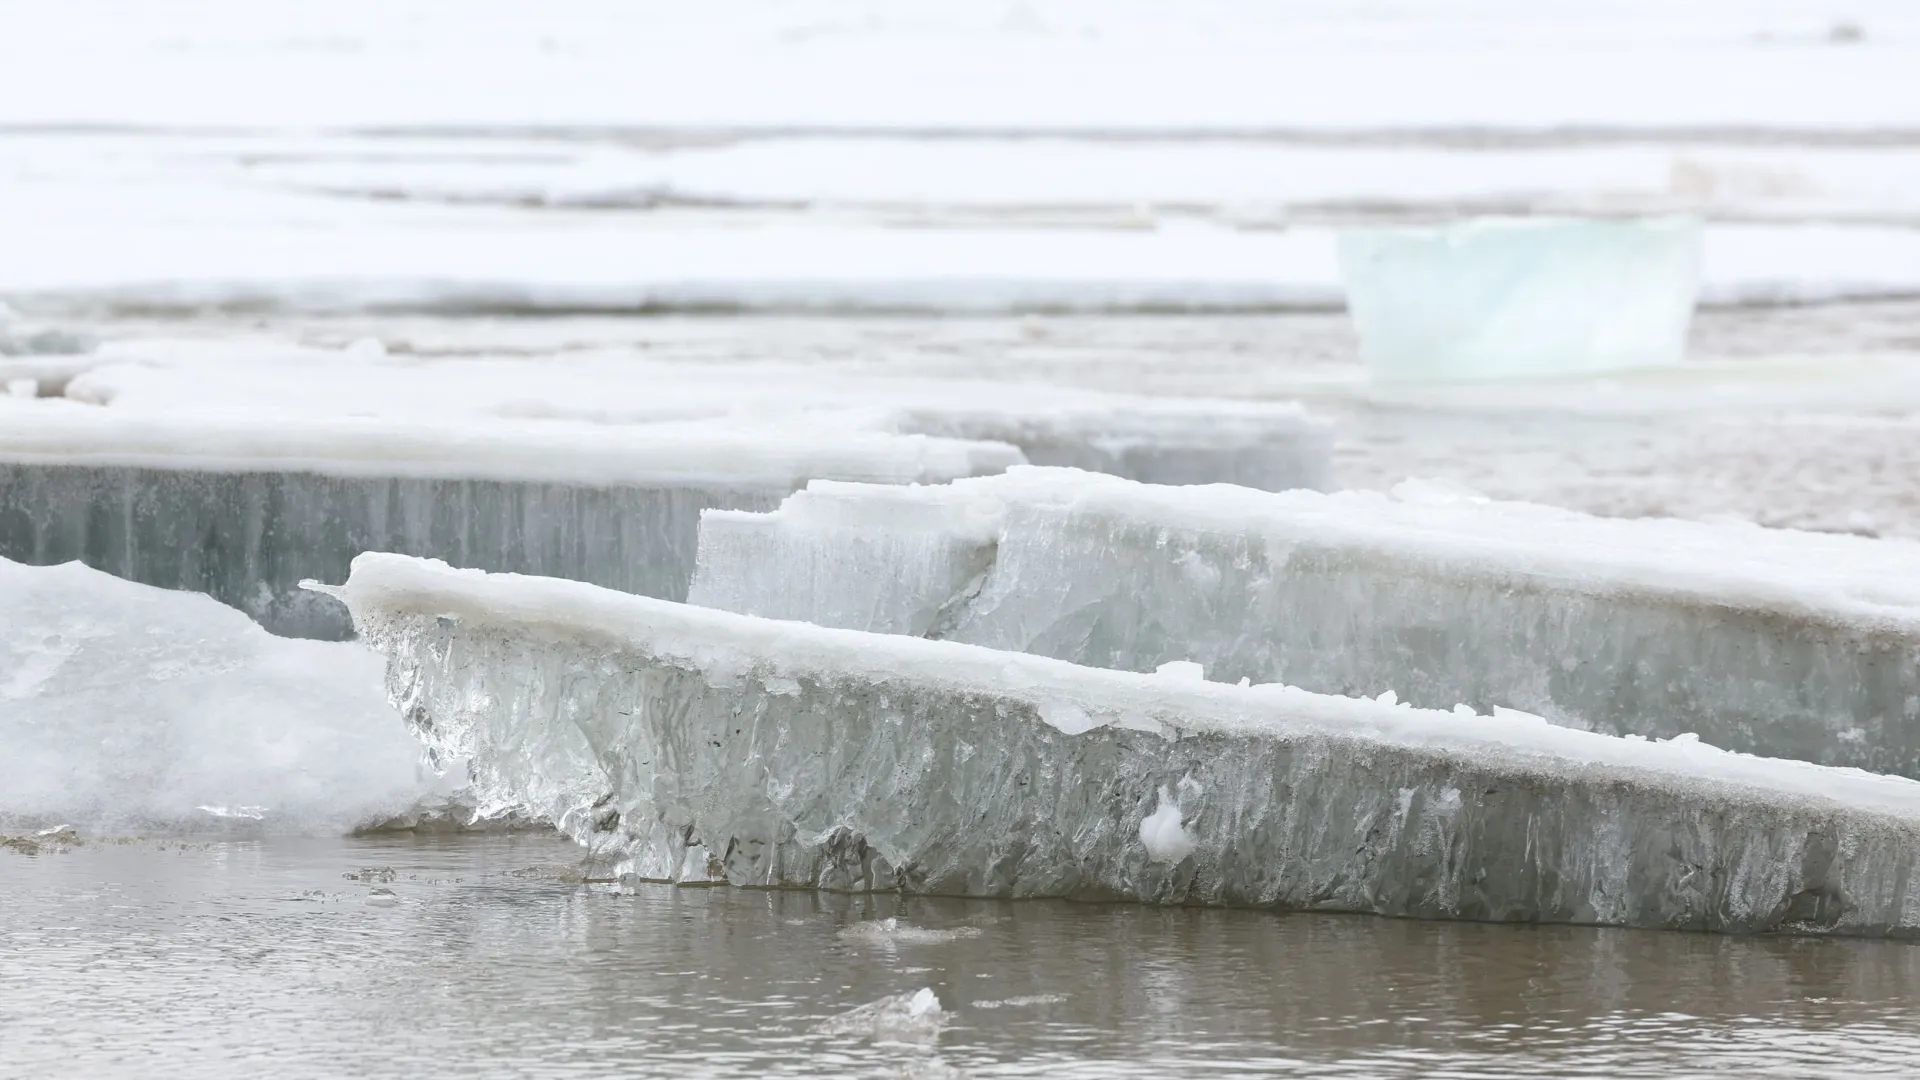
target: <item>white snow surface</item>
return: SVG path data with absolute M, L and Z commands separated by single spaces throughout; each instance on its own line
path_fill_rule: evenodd
M 1315 694 L 1279 684 L 1241 686 L 1083 667 L 1057 660 L 943 641 L 874 634 L 765 619 L 625 594 L 575 582 L 456 569 L 437 561 L 370 553 L 356 559 L 348 582 L 331 590 L 354 610 L 358 626 L 413 616 L 450 618 L 482 633 L 519 627 L 556 639 L 627 643 L 651 655 L 671 657 L 714 678 L 797 679 L 825 673 L 873 682 L 1007 698 L 1039 709 L 1063 705 L 1094 719 L 1072 735 L 1109 727 L 1161 733 L 1215 733 L 1283 738 L 1312 732 L 1384 745 L 1437 750 L 1534 771 L 1607 769 L 1646 784 L 1703 792 L 1724 785 L 1775 800 L 1802 801 L 1900 816 L 1920 824 L 1920 781 L 1726 752 L 1689 738 L 1657 742 L 1561 728 L 1510 709 L 1491 716 L 1413 708 L 1370 699 Z
M 1606 215 L 1688 212 L 1705 216 L 1703 296 L 1726 303 L 1919 291 L 1920 110 L 1910 90 L 1920 19 L 1903 0 L 1855 0 L 1843 13 L 1818 0 L 1589 1 L 1575 9 L 1516 0 L 1448 0 L 1391 6 L 1222 0 L 1190 5 L 1023 0 L 1010 3 L 737 0 L 714 7 L 584 0 L 539 5 L 413 0 L 329 4 L 9 0 L 1 6 L 0 291 L 19 307 L 502 311 L 716 309 L 969 311 L 1203 309 L 1337 305 L 1341 296 L 1329 223 L 1447 220 L 1487 213 Z
M 1039 385 L 1011 395 L 1003 382 L 839 373 L 793 362 L 653 362 L 627 352 L 590 350 L 535 358 L 496 356 L 445 358 L 390 356 L 366 340 L 342 349 L 195 341 L 133 340 L 104 347 L 95 364 L 62 384 L 66 398 L 144 415 L 219 412 L 235 415 L 344 416 L 419 423 L 424 433 L 451 431 L 457 419 L 471 416 L 487 441 L 538 442 L 534 435 L 581 431 L 580 452 L 659 442 L 645 432 L 617 432 L 615 426 L 701 423 L 733 431 L 736 442 L 781 433 L 818 442 L 803 457 L 819 463 L 811 476 L 847 476 L 835 448 L 865 443 L 884 449 L 887 435 L 932 436 L 935 442 L 896 440 L 901 476 L 932 482 L 953 474 L 936 451 L 961 447 L 938 440 L 1012 444 L 1029 460 L 1105 471 L 1156 482 L 1238 482 L 1265 489 L 1329 486 L 1333 426 L 1293 403 L 1154 397 Z M 972 473 L 991 471 L 997 462 L 990 447 L 974 445 Z M 725 460 L 721 450 L 701 450 L 703 458 Z
M 328 126 L 526 124 L 616 125 L 1087 126 L 1136 129 L 1177 124 L 1331 129 L 1486 124 L 1643 126 L 1761 123 L 1783 126 L 1898 127 L 1920 119 L 1909 88 L 1920 18 L 1901 0 L 1658 3 L 1654 0 L 1588 0 L 1574 8 L 1515 0 L 1440 0 L 1387 7 L 1321 0 L 1285 5 L 1213 0 L 1170 7 L 1141 0 L 1022 0 L 1012 3 L 739 0 L 712 6 L 567 0 L 531 8 L 498 0 L 353 0 L 317 8 L 290 0 L 123 4 L 91 0 L 50 5 L 13 0 L 0 13 L 12 30 L 0 44 L 0 122 Z
M 381 692 L 381 658 L 361 645 L 273 638 L 244 615 L 204 596 L 136 585 L 76 564 L 31 567 L 0 560 L 0 826 L 73 826 L 93 832 L 248 829 L 323 834 L 453 811 L 448 786 L 423 766 L 421 751 Z

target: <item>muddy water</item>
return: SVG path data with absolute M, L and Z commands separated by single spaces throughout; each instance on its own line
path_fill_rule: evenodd
M 989 902 L 660 887 L 624 894 L 582 878 L 573 848 L 543 836 L 91 844 L 33 855 L 0 850 L 0 1075 L 25 1077 L 578 1076 L 1438 1076 L 1907 1075 L 1920 1069 L 1920 947 L 1877 942 L 1726 938 L 1609 930 L 1437 924 L 1364 918 L 1037 902 Z M 910 1017 L 907 997 L 926 987 L 942 1010 Z

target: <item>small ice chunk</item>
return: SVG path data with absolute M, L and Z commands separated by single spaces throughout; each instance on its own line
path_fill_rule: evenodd
M 896 917 L 889 917 L 884 919 L 859 922 L 840 931 L 838 935 L 842 939 L 879 944 L 938 944 L 978 937 L 984 932 L 978 927 L 961 927 L 942 929 L 922 928 L 903 922 Z
M 29 377 L 22 377 L 8 380 L 5 385 L 7 395 L 16 398 L 36 398 L 39 394 L 39 382 L 37 378 Z
M 1165 863 L 1178 863 L 1194 851 L 1194 843 L 1183 827 L 1181 811 L 1170 787 L 1161 786 L 1158 793 L 1159 801 L 1155 811 L 1142 820 L 1139 833 L 1151 861 Z
M 359 359 L 375 359 L 385 357 L 388 351 L 383 342 L 377 337 L 370 336 L 357 339 L 348 344 L 343 350 L 346 355 Z
M 1340 270 L 1364 359 L 1372 376 L 1379 380 L 1422 381 L 1564 376 L 1620 369 L 1677 365 L 1682 359 L 1699 280 L 1700 240 L 1697 223 L 1685 218 L 1620 221 L 1533 218 L 1474 220 L 1448 226 L 1349 230 L 1339 240 Z
M 1183 660 L 1175 660 L 1158 665 L 1155 670 L 1156 675 L 1166 678 L 1190 681 L 1204 681 L 1204 666 L 1199 662 Z
M 1104 722 L 1095 717 L 1085 709 L 1072 702 L 1054 700 L 1042 704 L 1038 711 L 1042 720 L 1068 735 L 1078 735 L 1102 726 Z
M 877 1044 L 898 1044 L 929 1046 L 937 1040 L 946 1018 L 936 993 L 928 986 L 916 991 L 894 995 L 852 1009 L 821 1022 L 815 1029 L 818 1034 L 850 1037 L 869 1040 Z

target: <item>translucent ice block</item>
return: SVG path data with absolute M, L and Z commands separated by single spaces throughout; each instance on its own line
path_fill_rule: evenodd
M 913 489 L 825 483 L 812 485 L 771 514 L 708 512 L 690 601 L 724 609 L 864 630 L 933 636 L 1137 672 L 1182 659 L 1200 662 L 1211 679 L 1284 682 L 1318 692 L 1372 696 L 1389 691 L 1421 707 L 1517 708 L 1569 727 L 1664 738 L 1691 732 L 1729 749 L 1920 776 L 1920 544 L 1687 521 L 1604 519 L 1540 506 L 1482 501 L 1408 483 L 1391 495 L 1159 487 L 1077 472 L 1027 467 L 1005 475 Z
M 1536 378 L 1678 364 L 1682 358 L 1698 285 L 1700 243 L 1697 225 L 1688 218 L 1627 221 L 1563 219 L 1486 219 L 1439 227 L 1351 230 L 1339 237 L 1340 269 L 1363 357 L 1375 379 L 1401 381 Z
M 635 876 L 984 896 L 1055 896 L 1710 930 L 1909 935 L 1920 927 L 1920 782 L 1731 754 L 1685 739 L 1657 743 L 1557 728 L 1522 714 L 1443 713 L 1274 686 L 1232 686 L 1168 674 L 1123 673 L 972 646 L 766 620 L 623 594 L 574 582 L 460 571 L 395 555 L 359 557 L 341 594 L 365 641 L 389 655 L 388 686 L 404 717 L 431 746 L 473 760 L 478 784 L 598 846 L 623 852 Z

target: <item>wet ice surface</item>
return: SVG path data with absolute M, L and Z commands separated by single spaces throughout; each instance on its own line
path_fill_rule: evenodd
M 90 844 L 31 857 L 0 849 L 0 1021 L 11 1075 L 174 1076 L 500 1075 L 1161 1076 L 1221 1071 L 1270 1076 L 1558 1075 L 1623 1077 L 1701 1073 L 1796 1077 L 1900 1074 L 1920 1051 L 1920 948 L 1886 943 L 1499 926 L 1040 901 L 998 902 L 661 886 L 622 895 L 588 882 L 576 849 L 555 839 L 527 836 L 425 841 L 408 839 Z M 913 1014 L 920 989 L 931 989 L 941 1012 Z

